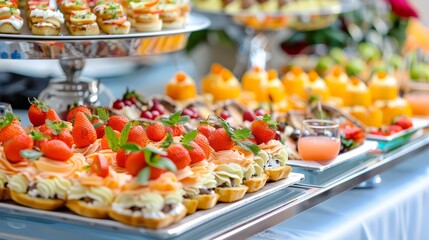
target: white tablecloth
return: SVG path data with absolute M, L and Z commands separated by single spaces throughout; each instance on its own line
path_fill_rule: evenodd
M 414 159 L 397 166 L 381 175 L 383 181 L 377 188 L 366 190 L 351 190 L 337 196 L 284 222 L 254 236 L 251 240 L 264 239 L 330 239 L 343 239 L 352 240 L 357 239 L 392 240 L 401 239 L 408 240 L 429 239 L 429 149 L 424 152 L 409 157 Z

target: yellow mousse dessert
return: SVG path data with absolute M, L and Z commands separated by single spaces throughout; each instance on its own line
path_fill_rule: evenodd
M 308 84 L 309 81 L 308 76 L 301 68 L 295 66 L 290 69 L 290 71 L 285 74 L 282 78 L 282 82 L 285 88 L 286 93 L 291 96 L 296 95 L 302 98 L 303 99 L 307 98 L 306 97 L 305 89 Z
M 208 75 L 204 76 L 202 80 L 201 79 L 202 89 L 202 93 L 211 93 L 212 91 L 212 84 L 214 83 L 222 80 L 221 73 L 224 68 L 222 65 L 215 63 L 211 65 L 210 73 Z
M 384 71 L 380 71 L 374 75 L 370 81 L 369 85 L 370 93 L 371 91 L 371 96 L 374 101 L 379 100 L 383 100 L 387 101 L 390 100 L 394 100 L 399 97 L 398 96 L 398 86 L 397 81 L 394 77 L 390 76 L 385 72 Z
M 178 72 L 175 76 L 171 81 L 167 83 L 165 91 L 166 91 L 166 95 L 175 100 L 181 101 L 188 100 L 195 98 L 197 94 L 196 93 L 196 88 L 195 83 L 189 76 L 182 72 Z
M 266 71 L 259 67 L 255 66 L 250 70 L 245 73 L 242 78 L 242 86 L 244 91 L 246 91 L 254 93 L 256 100 L 260 102 L 263 102 L 267 100 L 267 87 L 268 75 Z
M 235 99 L 239 97 L 241 92 L 241 89 L 240 84 L 235 76 L 227 69 L 223 69 L 221 73 L 221 77 L 222 79 L 223 80 L 212 83 L 212 95 L 215 101 L 222 101 L 230 99 Z
M 344 99 L 345 99 L 346 95 L 346 91 L 348 82 L 348 77 L 341 67 L 334 67 L 330 73 L 325 77 L 325 81 L 330 93 L 333 97 L 338 97 Z
M 315 71 L 310 71 L 308 75 L 309 77 L 309 84 L 307 90 L 307 98 L 314 97 L 318 97 L 318 99 L 325 101 L 330 97 L 330 93 L 328 88 L 326 84 L 319 76 Z

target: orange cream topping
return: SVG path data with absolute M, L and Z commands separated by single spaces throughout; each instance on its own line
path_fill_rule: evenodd
M 212 162 L 217 165 L 232 163 L 234 163 L 238 164 L 243 167 L 247 167 L 252 163 L 253 157 L 251 154 L 245 155 L 245 153 L 239 151 L 234 149 L 230 149 L 232 150 L 226 150 L 215 152 L 214 153 Z
M 76 153 L 80 153 L 84 155 L 84 156 L 88 156 L 89 155 L 97 152 L 101 150 L 101 139 L 97 139 L 94 143 L 84 148 L 77 148 L 74 144 L 73 147 L 73 151 Z
M 7 160 L 4 152 L 3 147 L 0 146 L 0 172 L 1 172 L 7 175 L 13 175 L 20 172 L 29 165 L 29 160 L 25 159 L 23 161 L 16 163 L 12 163 Z
M 111 166 L 109 169 L 109 174 L 107 177 L 103 178 L 90 171 L 89 171 L 85 174 L 79 177 L 78 181 L 81 185 L 88 186 L 103 186 L 107 187 L 111 189 L 118 189 L 125 185 L 131 178 L 131 175 L 130 175 L 123 173 L 117 173 Z
M 67 161 L 58 161 L 54 160 L 44 157 L 39 158 L 38 160 L 31 162 L 29 166 L 21 172 L 27 179 L 31 181 L 35 179 L 56 178 L 54 177 L 69 179 L 78 178 L 82 172 L 84 166 L 86 165 L 85 158 L 82 154 L 76 153 Z
M 86 157 L 88 164 L 91 164 L 97 156 L 98 154 L 99 153 L 103 155 L 107 160 L 114 171 L 118 173 L 125 173 L 127 169 L 117 166 L 116 159 L 116 153 L 109 149 L 105 149 L 107 150 L 100 150 L 100 151 L 86 156 Z
M 268 154 L 273 155 L 277 154 L 278 153 L 283 149 L 283 146 L 280 141 L 274 140 L 272 140 L 267 143 L 263 143 L 259 145 L 260 149 L 266 151 Z

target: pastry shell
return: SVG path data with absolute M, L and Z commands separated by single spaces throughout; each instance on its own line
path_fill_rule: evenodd
M 288 176 L 292 170 L 292 167 L 285 165 L 287 166 L 279 167 L 280 168 L 267 169 L 264 171 L 265 173 L 268 177 L 269 181 L 277 181 L 288 177 Z
M 11 199 L 10 190 L 7 188 L 1 188 L 0 191 L 0 201 L 10 200 Z
M 234 202 L 239 200 L 243 198 L 248 189 L 248 187 L 244 185 L 240 185 L 242 186 L 235 187 L 221 188 L 217 188 L 215 189 L 216 193 L 220 196 L 218 200 L 220 202 Z
M 193 199 L 188 199 L 184 198 L 182 204 L 186 207 L 187 211 L 187 215 L 189 215 L 195 213 L 197 209 L 198 201 Z
M 110 207 L 97 207 L 90 205 L 83 201 L 77 200 L 68 200 L 66 203 L 66 207 L 72 211 L 73 212 L 79 215 L 91 218 L 103 219 L 108 218 L 109 214 L 108 215 Z
M 208 209 L 212 208 L 216 205 L 219 198 L 220 197 L 219 194 L 216 193 L 212 194 L 198 195 L 191 198 L 198 201 L 197 209 L 205 210 Z
M 172 215 L 168 214 L 163 218 L 159 219 L 150 219 L 146 218 L 143 216 L 135 216 L 122 214 L 117 212 L 110 209 L 109 214 L 110 217 L 115 220 L 129 225 L 140 227 L 144 227 L 152 229 L 157 229 L 164 228 L 174 223 L 179 221 L 184 217 L 185 217 L 187 213 L 187 209 L 183 207 L 183 209 L 180 213 L 176 215 Z
M 65 200 L 57 199 L 50 199 L 34 198 L 25 193 L 16 193 L 18 192 L 11 191 L 11 196 L 12 200 L 19 204 L 32 208 L 44 210 L 54 210 L 64 206 L 65 202 Z
M 247 193 L 250 193 L 258 191 L 264 187 L 269 177 L 265 174 L 263 174 L 263 176 L 258 177 L 249 179 L 244 181 L 244 186 L 245 184 L 248 188 Z

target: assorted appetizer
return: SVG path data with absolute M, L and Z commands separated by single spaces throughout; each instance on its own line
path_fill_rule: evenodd
M 23 18 L 21 17 L 21 13 L 19 9 L 17 7 L 17 2 L 13 0 L 3 0 L 1 1 L 0 2 L 0 33 L 15 34 L 17 34 L 21 33 L 22 28 L 24 24 Z
M 82 10 L 80 11 L 72 11 L 71 13 L 70 20 L 67 24 L 67 26 L 69 30 L 72 35 L 81 35 L 85 36 L 94 35 L 99 35 L 99 28 L 97 23 L 96 22 L 96 15 L 87 10 Z

